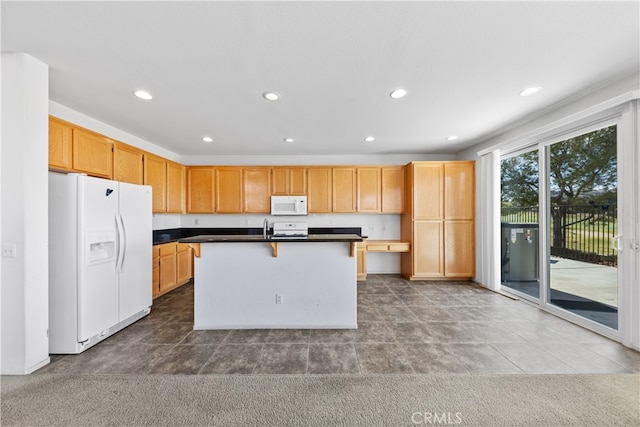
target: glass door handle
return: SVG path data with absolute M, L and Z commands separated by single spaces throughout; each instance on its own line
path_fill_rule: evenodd
M 620 242 L 622 235 L 616 235 L 611 238 L 611 248 L 616 251 L 621 253 L 622 249 L 620 246 Z

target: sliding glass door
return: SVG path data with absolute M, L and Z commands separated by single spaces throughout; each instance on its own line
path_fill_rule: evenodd
M 541 142 L 526 149 L 503 156 L 501 160 L 501 283 L 503 288 L 520 296 L 548 307 L 565 316 L 576 316 L 614 330 L 618 330 L 618 257 L 617 248 L 619 235 L 618 218 L 618 183 L 617 126 L 609 125 L 558 141 Z
M 538 300 L 540 295 L 539 230 L 539 179 L 538 152 L 537 148 L 505 157 L 501 162 L 501 284 L 525 298 Z
M 618 330 L 618 256 L 616 248 L 618 236 L 618 214 L 617 133 L 616 125 L 612 125 L 557 142 L 546 147 L 547 201 L 547 265 L 548 277 L 546 291 L 546 300 L 549 304 L 613 329 Z

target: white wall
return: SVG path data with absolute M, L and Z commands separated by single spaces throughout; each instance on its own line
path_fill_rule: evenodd
M 1 354 L 0 369 L 3 374 L 23 374 L 30 373 L 49 362 L 47 329 L 48 331 L 48 177 L 48 66 L 25 54 L 2 54 L 2 179 L 2 211 L 1 224 L 3 245 L 16 245 L 16 256 L 12 258 L 2 258 L 1 312 Z

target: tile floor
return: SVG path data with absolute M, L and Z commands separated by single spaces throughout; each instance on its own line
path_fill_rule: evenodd
M 367 281 L 358 285 L 358 330 L 225 330 L 193 331 L 193 285 L 186 285 L 155 300 L 150 315 L 79 355 L 53 355 L 51 363 L 36 373 L 117 374 L 357 374 L 380 373 L 609 373 L 640 372 L 640 354 L 608 339 L 545 313 L 523 302 L 510 299 L 466 282 L 409 282 L 396 275 L 369 275 Z

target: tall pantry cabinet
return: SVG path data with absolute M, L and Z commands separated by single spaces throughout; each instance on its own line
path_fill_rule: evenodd
M 406 200 L 405 211 L 401 218 L 401 240 L 412 241 L 411 251 L 401 255 L 401 268 L 403 276 L 412 279 L 471 279 L 475 273 L 475 163 L 471 161 L 447 161 L 443 162 L 414 162 L 406 166 Z

